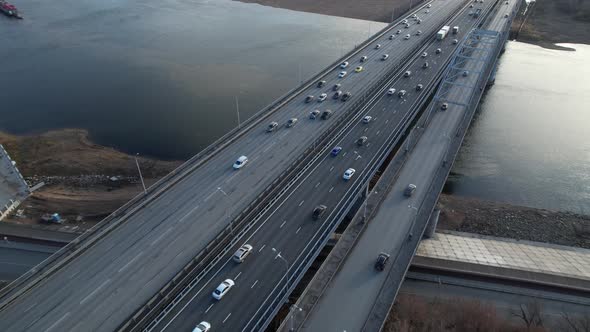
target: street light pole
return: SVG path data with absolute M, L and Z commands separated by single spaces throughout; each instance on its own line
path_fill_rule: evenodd
M 443 134 L 443 137 L 447 139 L 448 139 L 448 144 L 446 150 L 445 148 L 445 152 L 442 165 L 443 165 L 443 168 L 446 165 L 448 157 L 448 152 L 450 148 L 451 143 L 451 139 L 447 134 Z
M 236 108 L 238 124 L 238 128 L 242 127 L 241 126 L 240 115 L 239 110 L 239 106 L 238 97 L 237 95 L 235 96 Z
M 411 240 L 413 236 L 413 228 L 417 217 L 418 209 L 415 207 L 411 205 L 408 205 L 408 208 L 413 209 L 414 209 L 415 213 L 410 227 L 409 240 Z
M 284 262 L 286 267 L 285 278 L 285 285 L 283 286 L 285 294 L 287 292 L 288 280 L 288 276 L 289 264 L 287 260 L 282 256 L 280 252 L 276 252 L 278 251 L 274 248 L 272 248 L 272 251 L 278 254 L 274 258 L 279 258 Z
M 363 216 L 363 222 L 366 222 L 367 208 L 368 201 L 369 189 L 369 184 L 368 182 L 366 187 L 365 194 L 365 200 Z
M 141 171 L 138 161 L 137 157 L 139 154 L 140 153 L 136 153 L 135 158 L 134 156 L 136 164 L 140 178 L 143 187 L 144 193 L 145 194 L 147 194 L 147 192 L 143 177 Z

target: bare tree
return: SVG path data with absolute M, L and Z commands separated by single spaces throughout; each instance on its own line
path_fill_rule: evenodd
M 568 331 L 579 332 L 590 332 L 590 314 L 580 317 L 571 317 L 567 312 L 562 312 L 562 318 L 568 328 Z
M 521 319 L 529 330 L 533 327 L 543 327 L 542 310 L 540 303 L 537 301 L 533 301 L 526 304 L 520 304 L 520 311 L 512 311 L 511 313 L 512 315 Z

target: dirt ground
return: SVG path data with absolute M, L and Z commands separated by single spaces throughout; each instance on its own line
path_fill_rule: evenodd
M 454 230 L 493 236 L 557 244 L 561 245 L 581 247 L 590 249 L 590 217 L 567 212 L 559 212 L 512 205 L 456 196 L 442 194 L 437 205 L 442 209 L 437 229 Z
M 590 0 L 552 0 L 550 1 L 538 1 L 530 7 L 530 13 L 525 20 L 515 20 L 513 27 L 521 32 L 517 35 L 517 40 L 540 45 L 544 47 L 556 48 L 553 43 L 579 43 L 590 44 Z M 411 3 L 413 7 L 421 1 L 395 0 L 368 0 L 364 1 L 352 0 L 236 0 L 241 2 L 254 3 L 275 7 L 314 13 L 384 22 L 391 22 L 393 10 L 395 7 L 395 18 L 409 9 Z

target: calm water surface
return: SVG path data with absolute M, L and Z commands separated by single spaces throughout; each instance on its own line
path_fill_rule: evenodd
M 549 50 L 523 43 L 509 42 L 506 53 L 501 57 L 495 85 L 488 91 L 469 132 L 453 170 L 457 175 L 451 177 L 447 189 L 455 194 L 508 202 L 521 205 L 590 214 L 590 63 L 590 45 L 563 45 L 574 48 L 576 52 Z
M 25 16 L 25 21 L 16 21 L 0 16 L 0 124 L 0 130 L 16 133 L 29 133 L 67 127 L 88 129 L 96 142 L 130 152 L 137 152 L 161 158 L 188 158 L 236 125 L 235 96 L 239 97 L 240 113 L 243 120 L 298 84 L 300 77 L 308 77 L 334 61 L 342 54 L 384 26 L 380 23 L 297 12 L 226 0 L 165 0 L 161 1 L 145 0 L 62 0 L 58 1 L 14 0 Z

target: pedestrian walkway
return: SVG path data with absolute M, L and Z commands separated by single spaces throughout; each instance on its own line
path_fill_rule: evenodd
M 538 276 L 545 274 L 546 278 L 536 279 L 554 284 L 567 280 L 570 285 L 585 287 L 590 284 L 590 250 L 581 248 L 569 247 L 537 242 L 500 238 L 467 233 L 443 231 L 435 234 L 433 238 L 422 241 L 417 251 L 413 264 L 421 266 L 435 264 L 454 269 L 462 269 L 461 263 L 469 264 L 463 267 L 470 270 L 475 265 L 486 266 L 485 274 L 498 274 L 511 278 L 519 278 L 525 275 L 534 274 Z M 572 280 L 579 280 L 581 284 L 572 283 Z

